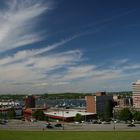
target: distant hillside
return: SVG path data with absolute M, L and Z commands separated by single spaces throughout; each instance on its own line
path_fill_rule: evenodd
M 91 95 L 95 95 L 95 93 L 46 93 L 42 94 L 35 94 L 36 98 L 51 99 L 81 99 L 86 97 L 84 96 Z M 29 95 L 27 94 L 23 95 L 17 94 L 10 94 L 6 95 L 2 94 L 4 95 L 0 95 L 0 100 L 10 100 L 8 99 L 15 100 L 23 100 L 26 95 Z M 121 92 L 107 92 L 108 95 L 115 95 L 128 96 L 132 96 L 132 91 L 123 91 Z

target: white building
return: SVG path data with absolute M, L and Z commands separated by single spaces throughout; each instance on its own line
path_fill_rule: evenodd
M 133 107 L 138 108 L 140 108 L 140 80 L 138 80 L 138 81 L 132 84 L 133 94 L 132 98 L 133 96 Z
M 20 106 L 20 103 L 19 102 L 9 101 L 1 101 L 0 104 L 0 106 L 4 107 L 7 106 L 5 107 L 10 106 L 10 107 L 13 106 Z
M 76 110 L 71 110 L 65 109 L 67 110 L 61 110 L 50 112 L 44 112 L 45 115 L 49 118 L 54 119 L 61 120 L 69 122 L 74 120 L 74 117 L 77 115 L 75 114 L 79 114 L 86 118 L 88 121 L 88 119 L 92 119 L 96 118 L 96 114 L 94 113 L 85 112 Z

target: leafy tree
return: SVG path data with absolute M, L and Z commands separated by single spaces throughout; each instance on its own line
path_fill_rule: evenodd
M 137 121 L 140 121 L 140 112 L 139 111 L 135 111 L 133 115 L 133 119 Z
M 97 117 L 100 121 L 104 121 L 104 114 L 103 113 L 99 113 L 98 112 Z
M 7 113 L 8 120 L 9 119 L 14 119 L 16 117 L 16 113 L 14 108 L 11 108 Z
M 1 111 L 0 113 L 0 119 L 3 119 L 4 117 L 4 115 Z
M 37 120 L 45 120 L 46 117 L 45 116 L 44 112 L 41 110 L 37 110 L 31 115 Z
M 124 109 L 120 111 L 119 115 L 119 119 L 126 122 L 129 121 L 131 121 L 133 117 L 132 113 L 131 112 L 128 108 L 124 108 Z
M 80 122 L 84 119 L 82 115 L 78 113 L 77 113 L 74 119 L 74 121 L 79 122 Z

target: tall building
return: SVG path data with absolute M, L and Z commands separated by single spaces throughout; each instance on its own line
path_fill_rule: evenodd
M 86 96 L 86 108 L 87 112 L 97 113 L 96 112 L 96 101 L 95 96 Z
M 25 97 L 25 108 L 35 108 L 35 97 L 33 95 L 29 95 Z
M 97 113 L 101 114 L 100 113 L 102 114 L 104 112 L 105 108 L 105 104 L 110 101 L 113 101 L 113 97 L 111 96 L 107 96 L 105 92 L 99 92 L 101 93 L 96 93 L 96 95 L 94 96 L 86 96 L 86 104 L 87 112 Z
M 133 93 L 132 98 L 133 96 L 133 107 L 138 108 L 140 108 L 140 80 L 138 80 L 138 81 L 132 84 Z

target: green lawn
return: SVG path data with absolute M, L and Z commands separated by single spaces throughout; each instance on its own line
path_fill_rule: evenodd
M 40 132 L 34 132 L 10 131 L 0 131 L 0 140 L 139 140 L 140 138 L 140 132 L 107 132 L 62 132 L 64 131 L 58 132 L 46 132 L 48 131 Z

